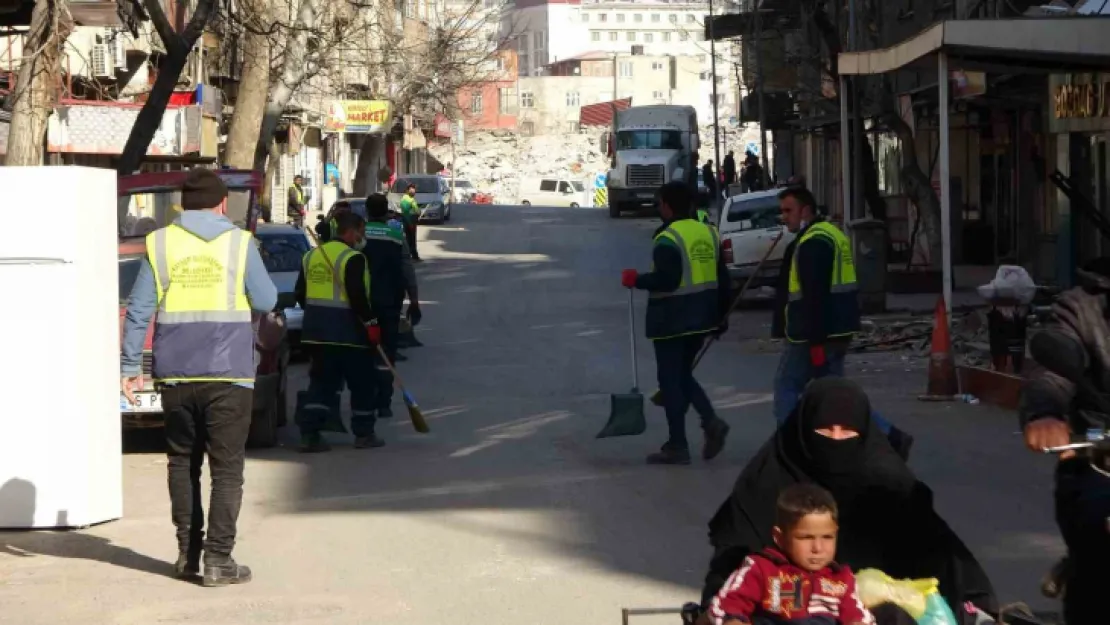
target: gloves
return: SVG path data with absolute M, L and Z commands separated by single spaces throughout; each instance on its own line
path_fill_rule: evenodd
M 823 345 L 810 345 L 810 362 L 814 379 L 826 376 L 829 372 L 829 368 L 825 349 Z
M 367 336 L 371 344 L 375 346 L 381 344 L 381 329 L 377 322 L 373 321 L 366 325 Z
M 635 288 L 638 276 L 638 272 L 634 269 L 624 269 L 621 274 L 621 285 L 630 289 Z
M 417 327 L 422 319 L 422 313 L 420 307 L 414 303 L 410 303 L 406 313 L 406 316 L 412 325 Z

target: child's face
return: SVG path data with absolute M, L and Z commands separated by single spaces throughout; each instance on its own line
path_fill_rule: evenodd
M 784 531 L 776 526 L 773 530 L 773 538 L 779 549 L 796 565 L 808 571 L 813 572 L 820 570 L 835 559 L 838 525 L 829 512 L 805 515 L 792 527 Z

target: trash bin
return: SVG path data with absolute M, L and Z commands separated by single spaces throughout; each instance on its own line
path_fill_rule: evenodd
M 861 219 L 850 222 L 849 227 L 853 236 L 853 255 L 855 266 L 860 308 L 862 313 L 871 314 L 884 312 L 886 308 L 887 256 L 887 240 L 886 225 L 883 221 L 875 219 Z

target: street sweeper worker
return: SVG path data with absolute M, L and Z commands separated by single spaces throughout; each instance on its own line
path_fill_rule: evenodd
M 690 454 L 685 432 L 685 414 L 692 403 L 701 417 L 704 436 L 703 457 L 708 460 L 720 453 L 729 430 L 728 425 L 716 416 L 710 400 L 693 376 L 694 360 L 709 333 L 723 333 L 727 328 L 727 313 L 730 304 L 728 271 L 720 252 L 720 241 L 715 229 L 697 220 L 694 215 L 691 190 L 684 183 L 675 181 L 663 185 L 658 192 L 659 210 L 664 223 L 654 234 L 653 271 L 640 275 L 633 268 L 622 271 L 622 286 L 649 291 L 645 333 L 653 342 L 656 359 L 658 381 L 668 424 L 669 438 L 660 451 L 647 456 L 648 464 L 690 464 Z
M 331 447 L 321 438 L 321 431 L 329 416 L 330 406 L 345 382 L 350 391 L 351 425 L 356 448 L 380 447 L 385 444 L 375 433 L 375 387 L 369 374 L 374 370 L 376 346 L 383 340 L 378 318 L 371 304 L 371 278 L 366 256 L 357 251 L 365 236 L 366 220 L 352 211 L 335 215 L 336 237 L 305 255 L 295 289 L 296 297 L 304 312 L 302 339 L 312 358 L 307 395 L 301 413 L 297 415 L 302 439 L 301 451 L 308 453 L 328 451 Z
M 369 262 L 372 288 L 370 297 L 372 307 L 377 316 L 382 336 L 381 345 L 391 363 L 396 362 L 399 324 L 406 291 L 411 295 L 407 316 L 417 324 L 422 317 L 416 292 L 414 276 L 410 286 L 410 276 L 406 271 L 406 259 L 403 255 L 406 240 L 403 231 L 388 224 L 389 216 L 389 203 L 386 195 L 375 193 L 367 197 L 366 204 L 368 219 L 365 229 L 365 244 L 363 251 Z M 393 377 L 385 363 L 378 362 L 374 379 L 374 405 L 377 418 L 389 418 L 393 416 L 391 405 L 393 393 Z

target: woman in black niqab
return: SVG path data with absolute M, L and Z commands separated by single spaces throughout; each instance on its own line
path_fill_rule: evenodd
M 849 379 L 829 377 L 809 384 L 796 409 L 742 471 L 729 498 L 722 504 L 709 524 L 714 553 L 703 593 L 703 603 L 711 599 L 747 554 L 773 544 L 771 538 L 777 495 L 785 487 L 798 482 L 817 483 L 831 492 L 838 503 L 840 529 L 836 561 L 856 569 L 877 568 L 896 578 L 938 578 L 942 594 L 958 616 L 965 612 L 961 604 L 968 602 L 993 615 L 998 609 L 988 577 L 968 549 L 933 509 L 931 490 L 917 479 L 871 420 L 870 402 L 860 387 Z

